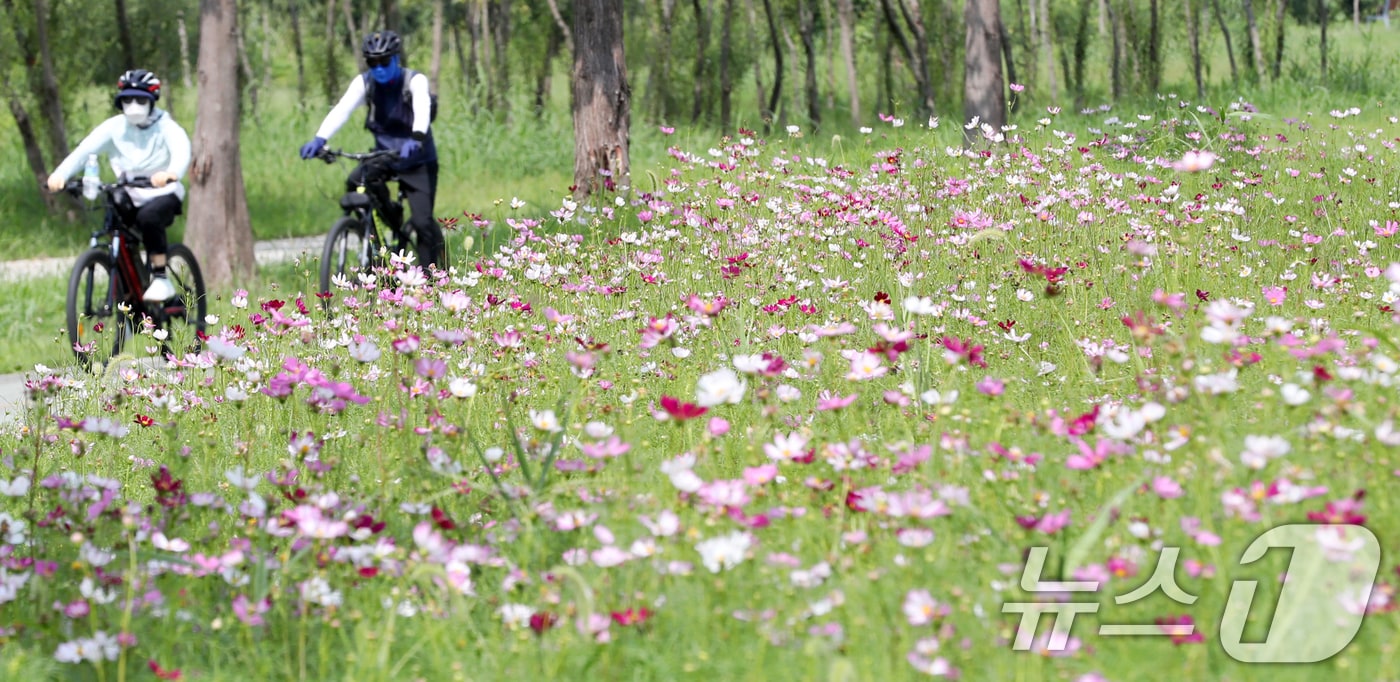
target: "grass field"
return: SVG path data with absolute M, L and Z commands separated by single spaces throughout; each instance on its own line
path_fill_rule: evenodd
M 497 227 L 495 243 L 457 233 L 455 271 L 436 275 L 403 264 L 338 288 L 328 313 L 313 296 L 312 263 L 285 268 L 214 306 L 216 342 L 159 370 L 92 377 L 78 385 L 47 377 L 35 421 L 2 439 L 0 668 L 12 679 L 134 679 L 176 669 L 184 679 L 476 680 L 555 676 L 631 679 L 904 679 L 955 674 L 974 680 L 1380 679 L 1394 667 L 1395 421 L 1397 208 L 1390 180 L 1399 129 L 1386 111 L 1344 100 L 1311 115 L 1211 116 L 1168 100 L 1134 110 L 1020 125 L 1009 143 L 962 155 L 960 126 L 880 128 L 868 135 L 716 139 L 680 144 L 656 190 L 582 206 L 544 205 L 559 215 Z M 1366 618 L 1351 646 L 1319 665 L 1241 664 L 1227 650 L 1226 605 L 1239 579 L 1258 580 L 1257 605 L 1239 642 L 1319 637 L 1316 624 Z M 1043 621 L 1017 652 L 1018 620 L 1003 604 L 1056 599 L 1019 587 L 1032 548 L 1049 551 L 1042 580 L 1098 580 L 1101 589 L 1068 598 L 1099 607 L 1058 638 Z M 1266 530 L 1287 523 L 1329 524 L 1323 570 L 1289 569 L 1286 551 L 1242 566 L 1243 551 Z M 1159 594 L 1118 605 L 1165 561 L 1190 604 Z M 1103 637 L 1101 624 L 1139 624 L 1156 636 Z M 1358 525 L 1375 534 L 1383 559 L 1366 574 L 1369 553 Z M 1176 168 L 1196 148 L 1215 156 Z M 1295 583 L 1312 601 L 1284 600 Z

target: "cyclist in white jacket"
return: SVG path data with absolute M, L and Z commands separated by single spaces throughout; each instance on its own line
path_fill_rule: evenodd
M 47 183 L 50 191 L 61 191 L 69 178 L 80 170 L 90 155 L 107 153 L 112 168 L 119 178 L 149 177 L 152 188 L 126 188 L 131 204 L 124 218 L 138 229 L 148 255 L 153 277 L 143 296 L 146 301 L 159 302 L 172 298 L 176 292 L 166 277 L 167 229 L 182 212 L 185 191 L 181 180 L 191 164 L 191 145 L 187 132 L 165 111 L 154 106 L 159 99 L 161 81 L 148 71 L 138 69 L 125 72 L 118 80 L 114 104 L 122 113 L 99 124 L 50 175 Z

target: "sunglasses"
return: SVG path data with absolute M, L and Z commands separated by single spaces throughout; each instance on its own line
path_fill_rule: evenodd
M 388 57 L 382 57 L 370 58 L 365 61 L 370 68 L 384 67 L 389 65 L 394 57 L 390 56 Z
M 119 103 L 124 106 L 128 104 L 139 102 L 148 102 L 149 98 L 134 96 L 120 97 Z

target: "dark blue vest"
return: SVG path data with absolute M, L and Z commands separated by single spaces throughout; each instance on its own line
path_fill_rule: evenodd
M 413 72 L 405 69 L 399 81 L 381 85 L 374 82 L 367 72 L 361 76 L 365 78 L 368 111 L 365 126 L 375 137 L 376 149 L 398 149 L 412 137 L 413 109 L 408 89 L 408 81 Z M 410 158 L 396 161 L 393 167 L 397 172 L 407 171 L 438 160 L 433 134 L 430 126 L 426 138 L 422 143 L 422 149 Z

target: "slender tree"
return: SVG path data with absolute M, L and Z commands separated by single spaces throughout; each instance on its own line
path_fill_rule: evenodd
M 123 70 L 137 68 L 134 46 L 132 40 L 126 0 L 115 0 L 115 11 L 119 42 L 122 52 L 122 56 L 124 63 L 120 68 Z
M 238 85 L 237 0 L 201 0 L 198 66 L 199 101 L 192 144 L 193 154 L 189 175 L 190 195 L 187 216 L 186 240 L 200 261 L 204 276 L 213 289 L 224 288 L 255 273 L 254 240 L 248 212 L 240 158 L 240 95 Z
M 862 121 L 862 110 L 860 104 L 860 97 L 857 66 L 854 45 L 854 38 L 855 16 L 853 0 L 837 0 L 837 12 L 842 56 L 847 76 L 847 85 L 852 121 L 852 125 L 860 125 Z
M 1183 0 L 1189 48 L 1191 54 L 1193 75 L 1196 86 L 1197 98 L 1202 100 L 1206 97 L 1203 78 L 1201 49 L 1200 44 L 1199 17 L 1193 4 L 1193 0 Z
M 971 121 L 974 117 L 998 131 L 1006 124 L 1006 108 L 1005 85 L 1002 74 L 999 0 L 967 0 L 965 7 L 965 23 L 966 29 L 964 83 L 964 121 Z M 977 126 L 965 131 L 965 140 L 970 145 L 981 133 Z
M 305 71 L 305 57 L 303 39 L 300 19 L 301 11 L 301 0 L 287 0 L 287 6 L 293 42 L 294 53 L 297 71 L 297 82 L 298 102 L 305 102 L 307 93 L 307 85 Z
M 1286 0 L 1276 0 L 1275 7 L 1275 46 L 1274 57 L 1272 61 L 1272 77 L 1275 82 L 1280 79 L 1286 32 L 1286 16 L 1287 4 Z M 1392 0 L 1382 0 L 1387 4 Z
M 622 0 L 579 0 L 573 6 L 573 32 L 575 39 L 574 65 L 572 77 L 575 148 L 574 195 L 581 200 L 602 189 L 630 186 L 629 138 L 631 94 L 627 79 L 624 49 Z
M 69 149 L 65 119 L 55 65 L 49 37 L 48 6 L 44 0 L 34 0 L 33 4 L 35 36 L 38 54 L 40 75 L 38 91 L 40 102 L 40 112 L 48 124 L 48 129 L 51 159 L 63 159 L 68 155 Z
M 1330 20 L 1327 0 L 1317 0 L 1316 4 L 1317 16 L 1321 31 L 1320 38 L 1320 74 L 1322 82 L 1326 84 L 1328 80 L 1328 53 L 1327 34 L 1328 24 Z
M 1246 20 L 1246 25 L 1249 44 L 1249 56 L 1252 76 L 1258 81 L 1263 81 L 1265 73 L 1265 65 L 1261 37 L 1255 13 L 1253 0 L 1241 0 Z
M 691 124 L 698 124 L 705 102 L 704 89 L 706 78 L 705 71 L 710 25 L 705 7 L 707 3 L 700 0 L 692 0 L 692 7 L 694 12 L 696 24 L 696 59 L 694 67 L 692 97 Z
M 1219 0 L 1211 0 L 1213 8 L 1215 20 L 1220 29 L 1225 45 L 1230 66 L 1232 82 L 1238 83 L 1239 77 L 1238 68 L 1235 56 L 1230 32 L 1221 9 Z
M 814 128 L 819 128 L 821 119 L 821 104 L 818 90 L 817 67 L 817 57 L 815 43 L 815 13 L 811 0 L 799 0 L 799 33 L 805 60 L 804 78 L 805 94 L 809 124 Z
M 732 69 L 733 56 L 732 51 L 732 30 L 735 7 L 735 0 L 723 0 L 723 13 L 720 43 L 719 71 L 721 92 L 720 103 L 720 122 L 721 128 L 725 133 L 729 132 L 732 124 L 732 95 L 734 87 Z

